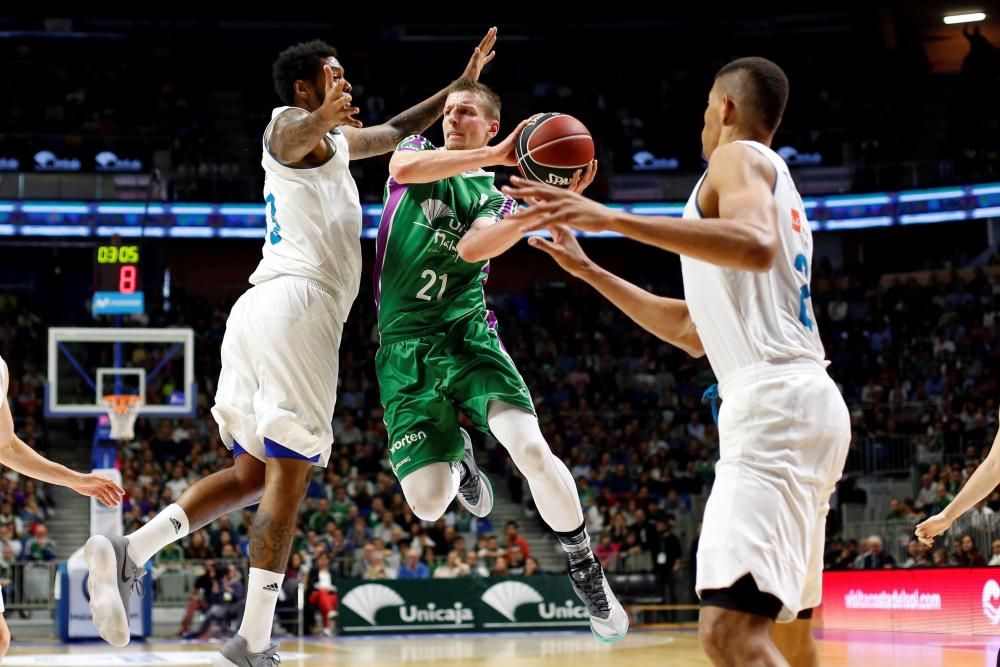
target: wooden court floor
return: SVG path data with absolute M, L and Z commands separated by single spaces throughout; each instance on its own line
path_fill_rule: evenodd
M 703 667 L 711 664 L 702 654 L 694 634 L 686 631 L 636 631 L 615 645 L 603 645 L 584 633 L 568 633 L 340 638 L 282 642 L 282 667 L 326 666 L 361 667 L 394 667 L 405 665 L 472 667 Z M 893 635 L 886 633 L 827 634 L 820 642 L 822 665 L 830 667 L 862 666 L 891 667 L 995 667 L 1000 641 L 937 635 Z M 16 642 L 2 665 L 6 666 L 113 667 L 119 665 L 148 665 L 182 667 L 209 664 L 215 643 L 171 641 L 136 642 L 122 650 L 94 643 L 65 646 L 55 642 Z

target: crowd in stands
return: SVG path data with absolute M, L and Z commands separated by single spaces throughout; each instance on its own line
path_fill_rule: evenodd
M 671 597 L 679 580 L 691 578 L 701 506 L 713 481 L 718 437 L 710 404 L 701 397 L 714 380 L 710 366 L 653 339 L 593 292 L 572 282 L 567 286 L 540 285 L 524 293 L 491 295 L 504 343 L 533 392 L 542 428 L 555 454 L 565 461 L 576 479 L 595 553 L 609 571 L 660 573 Z M 920 488 L 892 506 L 893 519 L 915 523 L 947 502 L 982 459 L 997 427 L 997 377 L 992 370 L 1000 366 L 1000 334 L 993 281 L 984 273 L 869 279 L 819 263 L 815 270 L 813 297 L 833 376 L 850 406 L 855 432 L 852 451 L 891 458 L 895 447 L 908 448 L 907 464 L 925 471 Z M 338 578 L 403 579 L 542 573 L 537 556 L 514 524 L 502 526 L 472 516 L 456 503 L 441 520 L 428 526 L 413 517 L 384 458 L 386 436 L 373 368 L 378 341 L 371 298 L 360 297 L 345 328 L 333 455 L 326 470 L 314 469 L 285 581 L 305 583 L 308 599 L 323 621 L 333 616 Z M 135 439 L 121 445 L 119 459 L 125 490 L 125 533 L 136 529 L 200 478 L 231 463 L 233 457 L 220 442 L 208 409 L 218 371 L 218 356 L 206 352 L 196 358 L 200 397 L 197 417 L 179 420 L 138 419 Z M 44 326 L 27 296 L 0 296 L 0 331 L 11 370 L 10 401 L 21 437 L 44 451 L 47 442 L 39 426 L 43 394 Z M 153 565 L 159 573 L 192 561 L 215 561 L 215 574 L 200 584 L 204 598 L 191 602 L 216 624 L 235 612 L 223 598 L 240 593 L 227 563 L 246 558 L 252 508 L 223 517 L 157 554 Z M 0 558 L 52 559 L 44 522 L 52 508 L 41 485 L 8 473 L 0 478 Z M 154 308 L 142 323 L 157 327 L 182 322 L 195 328 L 198 350 L 219 349 L 229 303 L 192 298 L 168 314 Z M 485 469 L 524 509 L 523 524 L 539 521 L 524 481 L 501 447 L 488 436 L 475 434 L 475 443 Z M 830 568 L 877 568 L 900 563 L 894 546 L 868 541 L 831 540 L 826 560 Z M 959 522 L 956 544 L 933 550 L 909 544 L 909 565 L 981 563 L 987 556 L 975 551 L 984 538 Z M 1000 511 L 1000 493 L 967 519 L 993 528 L 992 511 Z M 835 511 L 831 516 L 831 536 L 841 535 Z M 993 563 L 1000 562 L 1000 544 L 991 545 Z M 648 285 L 665 293 L 667 277 Z M 188 627 L 196 635 L 210 630 Z
M 717 438 L 711 407 L 702 401 L 703 391 L 714 382 L 710 367 L 652 339 L 591 291 L 571 285 L 568 290 L 540 286 L 529 293 L 493 296 L 504 342 L 534 393 L 542 426 L 556 455 L 566 461 L 576 479 L 597 553 L 611 570 L 644 552 L 655 565 L 689 563 L 693 513 L 713 481 Z M 885 280 L 863 283 L 858 277 L 820 267 L 814 282 L 814 300 L 827 306 L 818 312 L 833 376 L 851 407 L 856 435 L 853 449 L 886 453 L 893 447 L 910 447 L 909 465 L 923 465 L 934 483 L 951 495 L 982 457 L 997 425 L 996 376 L 988 370 L 1000 366 L 1000 341 L 993 284 L 981 270 L 969 278 Z M 338 574 L 358 576 L 416 576 L 414 557 L 435 577 L 469 568 L 470 573 L 498 573 L 532 567 L 528 551 L 514 548 L 504 530 L 494 547 L 481 543 L 502 528 L 472 517 L 457 504 L 439 523 L 428 527 L 414 520 L 384 459 L 385 430 L 371 363 L 377 347 L 372 311 L 361 305 L 348 323 L 341 360 L 341 387 L 334 427 L 336 444 L 329 468 L 314 473 L 295 549 L 308 566 L 320 550 L 332 555 Z M 205 414 L 194 420 L 137 424 L 137 439 L 123 450 L 128 531 L 180 495 L 189 484 L 230 460 Z M 185 557 L 224 557 L 246 554 L 248 512 L 223 519 L 190 539 Z M 512 497 L 534 513 L 526 485 L 501 448 L 488 437 L 479 437 L 480 456 L 495 479 L 504 479 Z M 189 320 L 220 323 L 202 330 L 203 337 L 221 337 L 221 307 L 202 314 L 189 313 Z M 180 559 L 181 553 L 164 552 L 158 557 Z M 211 388 L 213 379 L 206 373 L 201 386 Z M 686 530 L 674 533 L 678 520 Z
M 795 21 L 811 22 L 810 16 L 778 17 L 780 40 L 765 29 L 748 35 L 745 17 L 714 18 L 711 28 L 724 48 L 701 45 L 702 58 L 686 59 L 691 24 L 684 22 L 585 22 L 569 30 L 541 25 L 500 27 L 497 62 L 483 77 L 504 98 L 504 129 L 533 113 L 556 110 L 581 117 L 596 138 L 602 168 L 594 196 L 605 196 L 611 176 L 634 172 L 637 153 L 649 153 L 649 160 L 677 158 L 681 171 L 701 171 L 699 132 L 706 92 L 717 67 L 739 54 L 765 52 L 788 69 L 793 91 L 779 140 L 805 155 L 822 154 L 824 166 L 851 163 L 857 173 L 854 189 L 892 189 L 905 180 L 908 159 L 945 159 L 953 166 L 933 169 L 935 178 L 988 178 L 998 172 L 996 103 L 998 69 L 995 47 L 978 31 L 967 33 L 969 53 L 959 74 L 935 74 L 924 48 L 925 36 L 905 26 L 879 26 L 876 15 L 820 16 L 830 30 L 794 30 Z M 13 150 L 24 145 L 26 157 L 43 147 L 63 157 L 80 150 L 86 162 L 100 150 L 116 151 L 121 159 L 143 159 L 147 172 L 155 160 L 164 173 L 156 195 L 187 201 L 258 200 L 260 195 L 260 136 L 277 102 L 268 77 L 276 54 L 294 41 L 320 37 L 338 46 L 364 124 L 374 126 L 439 89 L 460 71 L 483 25 L 418 26 L 392 25 L 375 18 L 349 26 L 329 25 L 306 31 L 271 21 L 241 24 L 234 17 L 222 30 L 215 22 L 116 24 L 109 35 L 107 25 L 82 18 L 27 22 L 0 50 L 11 74 L 0 86 L 10 107 L 1 136 Z M 354 164 L 364 200 L 380 201 L 386 173 L 384 158 Z M 581 40 L 602 44 L 607 55 L 582 67 L 568 67 L 555 54 L 576 52 Z M 950 99 L 949 113 L 939 113 L 928 98 L 933 79 L 935 97 Z M 50 83 L 32 95 L 17 95 L 41 77 Z M 844 31 L 860 36 L 853 50 L 841 49 Z M 670 63 L 651 71 L 635 62 Z M 82 50 L 79 35 L 90 32 L 94 36 Z M 190 43 L 203 43 L 207 50 L 190 51 Z

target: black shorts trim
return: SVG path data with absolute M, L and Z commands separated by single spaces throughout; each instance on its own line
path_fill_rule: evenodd
M 751 574 L 747 574 L 739 579 L 730 587 L 721 589 L 712 589 L 701 591 L 701 606 L 713 606 L 766 617 L 772 620 L 776 620 L 783 606 L 782 602 L 773 595 L 760 591 Z

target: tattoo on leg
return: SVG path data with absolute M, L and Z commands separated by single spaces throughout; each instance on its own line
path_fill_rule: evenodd
M 250 558 L 252 567 L 278 572 L 284 572 L 288 559 L 295 528 L 295 516 L 294 512 L 290 517 L 274 517 L 266 511 L 258 509 L 251 533 L 250 550 Z

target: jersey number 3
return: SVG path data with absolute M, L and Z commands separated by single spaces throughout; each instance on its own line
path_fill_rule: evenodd
M 282 239 L 280 232 L 281 228 L 276 218 L 276 211 L 275 198 L 273 193 L 268 193 L 264 201 L 269 205 L 267 212 L 267 221 L 270 228 L 268 235 L 269 240 L 272 245 L 279 243 Z

